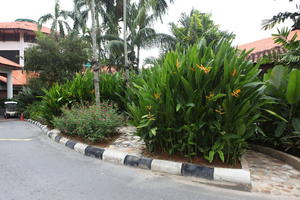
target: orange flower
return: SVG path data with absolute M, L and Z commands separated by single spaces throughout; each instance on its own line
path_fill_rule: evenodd
M 155 116 L 150 113 L 147 115 L 147 118 L 152 121 L 156 120 L 155 119 Z
M 160 99 L 160 97 L 161 95 L 157 93 L 154 93 L 153 95 L 155 99 Z
M 205 74 L 207 74 L 211 71 L 211 67 L 205 67 L 202 65 L 200 65 L 196 64 L 196 65 L 200 70 L 204 71 Z
M 210 100 L 213 96 L 214 98 L 214 93 L 210 92 L 211 93 L 207 96 L 206 97 L 207 100 Z
M 239 89 L 234 90 L 231 94 L 233 96 L 238 98 L 239 97 L 239 93 L 242 91 Z
M 218 110 L 216 108 L 215 112 L 219 113 L 221 115 L 225 114 L 225 111 L 224 113 L 222 109 Z
M 233 78 L 237 73 L 236 69 L 234 68 L 233 72 L 231 74 Z
M 180 64 L 178 58 L 176 61 L 176 67 L 178 68 Z

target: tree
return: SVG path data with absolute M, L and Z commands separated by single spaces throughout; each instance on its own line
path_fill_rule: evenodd
M 287 66 L 290 68 L 296 68 L 300 69 L 300 40 L 298 39 L 298 35 L 295 33 L 293 34 L 290 29 L 286 28 L 282 28 L 280 31 L 279 29 L 277 34 L 273 34 L 274 40 L 275 43 L 280 45 L 281 47 L 285 49 L 285 53 L 279 53 L 273 54 L 266 58 L 266 61 L 269 61 L 273 62 L 278 65 L 282 65 Z
M 300 29 L 300 5 L 297 4 L 296 7 L 297 11 L 295 12 L 280 12 L 276 15 L 274 15 L 271 19 L 267 19 L 263 20 L 262 24 L 262 28 L 265 30 L 271 29 L 276 25 L 282 23 L 283 23 L 287 20 L 291 20 L 293 21 L 292 30 L 295 30 Z M 294 0 L 288 0 L 291 2 Z
M 49 13 L 45 15 L 42 16 L 38 21 L 40 28 L 42 25 L 42 24 L 51 20 L 52 20 L 51 30 L 53 34 L 57 34 L 59 28 L 59 32 L 61 36 L 65 36 L 65 28 L 69 33 L 71 30 L 71 29 L 67 22 L 65 20 L 67 19 L 68 15 L 67 11 L 61 10 L 60 8 L 60 4 L 59 0 L 56 0 L 55 4 L 54 13 L 54 14 Z
M 80 72 L 83 68 L 83 64 L 88 61 L 88 51 L 87 49 L 88 45 L 84 41 L 77 37 L 71 35 L 63 38 L 62 37 L 56 38 L 39 33 L 37 37 L 37 45 L 33 46 L 29 48 L 25 51 L 25 69 L 28 71 L 35 72 L 38 74 L 38 78 L 42 83 L 41 87 L 45 87 L 47 88 L 51 86 L 56 82 L 62 83 L 68 80 L 72 79 L 76 72 Z

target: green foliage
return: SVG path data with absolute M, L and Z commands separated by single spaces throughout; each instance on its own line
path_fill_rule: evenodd
M 105 140 L 109 137 L 114 135 L 116 133 L 115 129 L 123 124 L 123 120 L 122 116 L 118 115 L 116 110 L 110 104 L 106 103 L 101 103 L 100 107 L 95 105 L 88 107 L 81 106 L 77 107 L 73 107 L 72 109 L 64 108 L 62 110 L 63 113 L 61 117 L 55 117 L 53 121 L 54 126 L 62 131 L 67 134 L 73 136 L 78 136 L 82 137 L 88 141 L 96 142 Z
M 36 96 L 34 91 L 29 87 L 24 87 L 22 91 L 16 96 L 16 99 L 18 103 L 18 111 L 21 113 L 23 113 L 26 109 L 27 106 L 34 103 L 34 102 L 39 101 L 38 97 Z
M 259 125 L 262 131 L 258 136 L 256 140 L 257 141 L 288 152 L 296 154 L 300 152 L 300 131 L 299 127 L 300 117 L 300 70 L 296 69 L 291 69 L 285 66 L 277 66 L 264 75 L 264 80 L 267 86 L 266 91 L 265 89 L 266 94 L 274 98 L 273 104 L 267 104 L 265 110 L 269 112 L 265 116 L 265 121 Z
M 192 10 L 189 15 L 184 13 L 182 14 L 178 24 L 171 23 L 171 31 L 174 38 L 173 42 L 171 42 L 171 49 L 175 50 L 176 44 L 177 44 L 185 48 L 189 47 L 188 46 L 196 44 L 198 40 L 204 37 L 208 43 L 209 43 L 215 40 L 221 40 L 222 38 L 233 39 L 234 35 L 224 31 L 220 31 L 219 26 L 215 24 L 213 20 L 211 19 L 211 15 L 206 13 L 202 13 L 197 10 Z
M 83 64 L 87 61 L 88 53 L 86 49 L 87 45 L 85 42 L 78 38 L 72 36 L 68 36 L 64 38 L 55 38 L 41 34 L 39 34 L 37 38 L 37 44 L 26 50 L 25 55 L 26 60 L 25 69 L 29 71 L 33 71 L 38 73 L 39 75 L 38 79 L 41 80 L 43 85 L 40 85 L 40 88 L 44 87 L 47 88 L 51 86 L 56 82 L 61 83 L 71 80 L 76 73 L 82 70 Z
M 280 31 L 279 29 L 277 34 L 273 34 L 274 40 L 275 43 L 281 46 L 285 49 L 285 53 L 279 53 L 271 55 L 271 62 L 287 66 L 290 68 L 296 68 L 300 69 L 299 64 L 300 66 L 300 42 L 298 39 L 297 33 L 293 32 L 290 30 L 286 28 L 282 28 Z
M 44 89 L 44 94 L 41 98 L 40 106 L 39 106 L 41 117 L 45 119 L 49 123 L 51 123 L 54 116 L 60 116 L 62 112 L 60 108 L 65 107 L 71 108 L 74 104 L 78 103 L 82 105 L 89 105 L 93 103 L 95 98 L 93 82 L 93 73 L 90 71 L 88 71 L 84 74 L 77 74 L 72 81 L 68 81 L 64 84 L 55 84 L 48 90 Z M 125 82 L 121 74 L 118 73 L 114 74 L 100 74 L 100 82 L 101 100 L 106 100 L 116 104 L 120 109 L 124 109 L 123 102 L 121 99 L 125 94 L 124 87 Z
M 299 4 L 296 4 L 296 9 L 299 11 L 293 12 L 287 12 L 289 11 L 284 12 L 280 12 L 272 17 L 273 18 L 263 20 L 262 25 L 262 29 L 266 30 L 271 29 L 276 26 L 276 25 L 281 24 L 288 20 L 291 20 L 293 24 L 292 25 L 292 29 L 295 30 L 299 29 L 300 27 L 300 17 L 299 19 L 300 14 L 299 12 L 300 8 Z M 291 3 L 292 0 L 290 0 Z
M 48 90 L 44 89 L 44 96 L 41 96 L 42 100 L 40 103 L 40 110 L 42 115 L 41 117 L 45 119 L 50 124 L 54 116 L 59 116 L 61 113 L 61 108 L 64 106 L 71 108 L 73 104 L 77 103 L 84 104 L 89 104 L 94 101 L 93 80 L 93 74 L 90 72 L 84 75 L 78 74 L 75 77 L 72 81 L 69 81 L 64 84 L 60 84 L 56 83 Z
M 31 104 L 27 105 L 24 111 L 24 117 L 26 118 L 30 118 L 30 119 L 38 121 L 42 123 L 47 123 L 47 121 L 43 118 L 44 114 L 43 116 L 41 105 L 42 106 L 40 102 L 38 101 L 36 101 Z
M 110 74 L 108 73 L 102 73 L 100 76 L 99 83 L 100 85 L 99 86 L 101 98 L 101 100 L 110 101 L 117 104 L 117 107 L 122 111 L 126 108 L 122 99 L 125 95 L 125 91 L 126 89 L 125 84 L 125 80 L 121 73 Z
M 132 119 L 132 124 L 138 127 L 138 134 L 145 142 L 149 151 L 166 152 L 170 154 L 178 153 L 191 157 L 202 154 L 211 162 L 217 157 L 226 162 L 234 162 L 238 160 L 247 146 L 247 140 L 253 135 L 256 128 L 255 124 L 260 116 L 260 108 L 263 103 L 263 83 L 258 80 L 257 76 L 259 72 L 258 67 L 249 62 L 245 59 L 248 54 L 244 51 L 240 52 L 231 47 L 231 43 L 226 41 L 213 42 L 208 45 L 203 40 L 197 45 L 192 46 L 183 53 L 179 51 L 169 53 L 162 65 L 146 70 L 132 82 L 132 87 L 127 90 L 133 98 L 128 103 L 128 111 Z

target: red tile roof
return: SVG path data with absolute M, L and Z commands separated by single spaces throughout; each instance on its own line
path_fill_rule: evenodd
M 15 22 L 0 22 L 0 29 L 17 29 L 33 31 L 38 31 L 38 25 L 35 23 L 23 21 L 17 21 Z M 41 32 L 49 34 L 51 33 L 51 29 L 50 29 L 46 27 L 42 27 L 41 30 Z
M 13 80 L 13 85 L 15 85 L 22 86 L 27 84 L 27 75 L 25 71 L 19 70 L 13 70 L 12 74 Z M 7 83 L 5 82 L 7 82 L 7 78 L 3 76 L 0 76 L 0 81 Z
M 275 43 L 274 42 L 273 37 L 268 37 L 270 38 L 267 38 L 259 40 L 249 43 L 238 46 L 239 49 L 244 50 L 244 49 L 248 51 L 249 50 L 254 49 L 249 56 L 249 59 L 253 61 L 254 62 L 258 62 L 258 60 L 265 56 L 269 55 L 273 53 L 283 53 L 287 50 L 284 49 L 279 45 Z M 296 31 L 292 31 L 289 36 L 288 39 L 291 39 L 294 35 L 296 32 L 298 40 L 300 40 L 300 30 L 294 30 Z
M 12 61 L 0 56 L 0 66 L 3 65 L 6 67 L 12 68 L 15 69 L 21 68 L 19 69 L 23 68 L 18 64 Z

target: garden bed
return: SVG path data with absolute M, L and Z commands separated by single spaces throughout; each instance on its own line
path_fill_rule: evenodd
M 187 163 L 191 163 L 203 166 L 210 167 L 230 168 L 238 169 L 242 169 L 242 166 L 240 162 L 237 163 L 232 165 L 230 164 L 223 163 L 220 159 L 216 159 L 211 163 L 210 163 L 202 157 L 200 156 L 195 157 L 192 159 L 187 158 L 181 155 L 170 155 L 166 153 L 157 154 L 151 153 L 150 153 L 145 150 L 142 154 L 143 156 L 155 159 L 166 160 L 178 162 Z
M 108 137 L 103 141 L 99 142 L 96 142 L 88 141 L 83 138 L 79 136 L 71 136 L 65 133 L 60 133 L 59 135 L 68 139 L 78 142 L 86 144 L 91 145 L 98 147 L 105 148 L 109 147 L 120 135 L 120 133 L 113 134 L 112 136 Z

